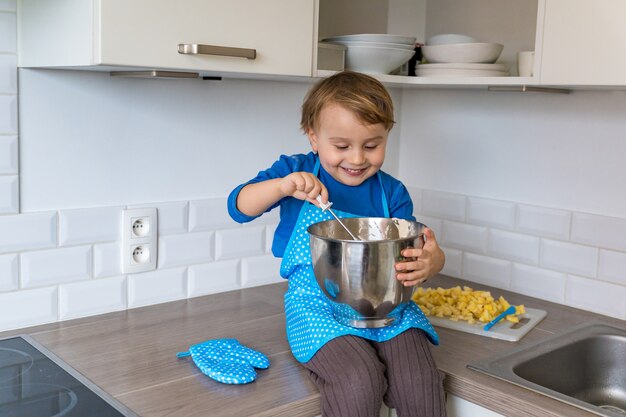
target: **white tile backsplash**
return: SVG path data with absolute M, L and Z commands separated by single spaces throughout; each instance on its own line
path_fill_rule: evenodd
M 172 202 L 170 203 L 165 203 L 156 205 L 158 213 L 158 231 L 161 235 L 183 233 L 188 230 L 189 218 L 189 202 Z
M 421 213 L 427 215 L 450 220 L 463 221 L 465 220 L 466 203 L 466 197 L 461 195 L 429 190 L 422 190 Z
M 216 254 L 215 259 L 219 260 L 261 255 L 265 253 L 265 226 L 250 226 L 246 225 L 245 227 L 234 229 L 217 230 L 215 234 L 215 244 Z
M 273 239 L 278 223 L 274 224 L 272 224 L 265 226 L 265 252 L 270 255 L 272 249 Z
M 598 248 L 566 242 L 542 239 L 541 267 L 528 265 L 536 263 L 539 237 L 499 229 L 494 226 L 480 226 L 450 221 L 428 216 L 421 216 L 421 220 L 433 224 L 442 224 L 443 246 L 446 252 L 447 262 L 443 273 L 502 288 L 510 288 L 521 293 L 556 302 L 565 302 L 565 272 L 595 275 Z M 169 299 L 177 299 L 282 281 L 278 273 L 280 261 L 267 253 L 275 225 L 252 225 L 216 230 L 215 234 L 220 236 L 221 246 L 215 245 L 215 251 L 222 256 L 233 256 L 228 260 L 211 262 L 213 232 L 187 233 L 166 236 L 161 239 L 163 252 L 158 272 L 164 272 L 167 277 L 175 270 L 181 271 L 165 287 L 170 289 L 158 291 L 149 290 L 148 277 L 152 273 L 132 275 L 129 279 L 129 306 L 145 305 Z M 124 308 L 120 297 L 96 312 L 81 311 L 89 307 L 70 307 L 67 294 L 73 290 L 93 288 L 92 282 L 105 280 L 90 279 L 89 246 L 22 252 L 22 287 L 60 284 L 61 319 L 76 317 Z M 122 279 L 119 264 L 119 243 L 93 243 L 93 273 L 95 277 L 108 277 L 119 283 Z M 620 283 L 623 252 L 603 250 L 599 263 L 599 279 Z M 64 219 L 60 224 L 71 224 L 73 219 L 88 218 L 97 222 L 97 213 L 106 213 L 110 208 L 81 210 L 68 210 L 60 212 Z M 169 204 L 179 226 L 184 218 L 186 202 Z M 72 271 L 63 269 L 65 265 L 77 265 L 76 258 L 87 259 L 77 262 L 82 265 L 78 277 Z M 15 290 L 15 278 L 11 277 L 11 284 L 5 284 L 9 291 Z M 245 256 L 241 245 L 242 241 L 250 245 Z M 190 265 L 189 270 L 164 268 Z M 155 282 L 164 282 L 170 279 L 157 275 Z M 38 271 L 33 270 L 32 265 L 48 265 Z M 12 261 L 17 259 L 16 254 L 8 254 Z M 69 284 L 64 280 L 79 280 Z M 230 252 L 224 248 L 236 248 Z M 39 216 L 33 213 L 24 216 Z
M 59 242 L 62 246 L 82 244 L 86 243 L 116 241 L 120 239 L 122 226 L 122 207 L 106 207 L 104 208 L 70 210 L 64 210 L 59 212 Z
M 146 272 L 139 274 L 128 275 L 128 307 L 132 308 L 182 299 L 187 298 L 187 268 L 181 267 L 182 268 L 159 269 L 155 271 Z
M 491 256 L 508 259 L 530 264 L 537 264 L 539 256 L 540 238 L 533 236 L 525 235 L 517 233 L 492 229 L 489 233 L 488 247 L 487 252 Z
M 596 275 L 598 259 L 598 249 L 593 247 L 558 241 L 543 239 L 541 243 L 540 256 L 540 266 L 560 271 L 592 277 Z
M 99 279 L 69 284 L 60 285 L 59 290 L 59 308 L 61 320 L 88 316 L 115 311 L 123 310 L 127 308 L 127 285 L 125 276 L 118 276 L 104 279 Z
M 28 252 L 22 253 L 20 257 L 20 268 L 22 284 L 24 288 L 57 284 L 75 281 L 87 280 L 92 277 L 92 246 L 78 246 L 74 247 Z
M 545 237 L 549 237 L 564 240 L 568 240 L 570 232 L 571 213 L 567 211 L 526 205 L 518 205 L 516 230 L 522 232 Z
M 260 217 L 256 218 L 252 224 L 257 225 L 261 225 L 265 224 L 265 225 L 278 223 L 280 220 L 280 210 L 279 208 L 275 208 L 269 212 L 265 213 L 263 213 Z
M 511 276 L 511 262 L 507 260 L 498 259 L 470 253 L 464 253 L 463 264 L 463 277 L 475 282 L 500 288 L 506 289 L 510 288 Z
M 530 296 L 563 304 L 565 296 L 566 274 L 559 272 L 543 269 L 537 267 L 514 263 L 512 269 L 511 290 L 520 293 Z
M 19 208 L 19 192 L 18 185 L 19 183 L 17 175 L 0 175 L 0 214 L 14 214 L 18 212 Z
M 490 226 L 502 229 L 513 230 L 515 223 L 515 203 L 479 198 L 468 198 L 467 217 L 467 221 L 472 224 Z
M 0 134 L 13 134 L 17 133 L 17 95 L 0 95 Z
M 567 283 L 565 301 L 568 305 L 621 319 L 626 319 L 626 287 L 577 276 L 569 275 L 567 279 Z
M 469 225 L 467 224 L 449 221 L 444 221 L 443 226 L 443 232 L 438 239 L 441 244 L 448 247 L 485 254 L 486 252 L 488 237 L 488 231 L 487 227 Z
M 213 232 L 201 232 L 197 233 L 191 233 L 166 236 L 159 239 L 158 246 L 158 268 L 169 268 L 175 266 L 180 266 L 196 264 L 208 262 L 213 260 Z
M 122 247 L 121 243 L 103 243 L 103 244 L 94 244 L 94 277 L 99 278 L 118 275 L 122 275 L 122 253 L 121 255 Z
M 608 217 L 588 214 L 574 213 L 572 221 L 572 229 L 571 240 L 575 242 L 611 249 L 626 251 L 626 219 Z
M 414 214 L 415 213 L 421 213 L 422 211 L 422 205 L 421 203 L 423 198 L 422 195 L 422 189 L 414 187 L 407 187 L 407 191 L 408 191 L 413 203 Z
M 607 250 L 600 250 L 599 258 L 598 279 L 610 282 L 624 286 L 626 286 L 626 253 Z
M 0 174 L 9 175 L 18 173 L 18 145 L 17 136 L 13 135 L 8 136 L 0 136 Z
M 444 267 L 441 273 L 447 275 L 458 278 L 462 277 L 462 268 L 463 252 L 452 248 L 441 247 L 445 255 L 445 262 Z
M 443 229 L 443 220 L 441 219 L 420 214 L 415 214 L 416 220 L 417 221 L 425 225 L 431 229 L 435 233 L 435 237 L 438 241 L 441 237 Z
M 18 263 L 19 262 L 17 254 L 10 254 L 8 255 L 0 255 L 0 292 L 10 291 L 18 289 L 19 284 Z
M 242 287 L 251 287 L 273 283 L 284 282 L 284 280 L 279 273 L 281 261 L 281 258 L 276 258 L 270 255 L 244 258 L 241 262 L 241 275 Z
M 0 94 L 17 94 L 17 55 L 13 54 L 0 54 Z
M 40 212 L 25 214 L 0 216 L 0 253 L 14 252 L 52 247 L 56 246 L 57 238 L 57 216 L 55 212 Z
M 4 293 L 0 293 L 0 331 L 8 330 L 35 325 L 58 321 L 58 291 L 57 287 L 46 287 L 36 289 L 19 291 Z
M 226 198 L 212 198 L 214 199 L 197 200 L 191 201 L 189 207 L 189 231 L 202 231 L 211 230 L 228 227 L 233 227 L 235 224 L 228 214 Z
M 239 272 L 240 268 L 240 259 L 229 260 L 190 266 L 188 273 L 188 297 L 195 297 L 210 294 L 234 290 L 241 288 L 240 276 Z

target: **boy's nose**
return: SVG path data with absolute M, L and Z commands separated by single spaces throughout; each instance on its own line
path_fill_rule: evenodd
M 357 166 L 363 164 L 365 161 L 365 153 L 360 150 L 356 150 L 351 154 L 350 163 Z

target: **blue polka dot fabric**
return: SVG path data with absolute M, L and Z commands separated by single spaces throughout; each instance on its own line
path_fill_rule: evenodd
M 395 319 L 392 325 L 381 328 L 355 328 L 341 324 L 335 319 L 333 312 L 343 316 L 358 315 L 351 307 L 333 302 L 321 290 L 314 276 L 310 251 L 310 239 L 307 229 L 311 224 L 332 219 L 332 215 L 309 203 L 305 203 L 302 209 L 281 263 L 281 276 L 289 279 L 289 285 L 284 297 L 287 326 L 287 337 L 292 351 L 296 359 L 301 362 L 308 362 L 320 347 L 332 339 L 344 335 L 353 335 L 376 341 L 388 340 L 410 328 L 424 329 L 433 344 L 439 344 L 439 338 L 431 324 L 416 304 L 409 302 L 397 307 L 391 314 Z M 351 214 L 335 210 L 335 214 L 341 217 L 358 217 Z
M 209 377 L 219 382 L 227 384 L 244 384 L 252 382 L 256 379 L 257 375 L 254 368 L 265 369 L 269 367 L 270 363 L 268 358 L 263 354 L 241 344 L 235 339 L 216 339 L 197 344 L 190 347 L 188 352 L 178 352 L 177 357 L 182 357 L 191 356 L 194 362 L 202 372 Z

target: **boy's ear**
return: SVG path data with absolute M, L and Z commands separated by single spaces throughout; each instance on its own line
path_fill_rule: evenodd
M 313 152 L 317 152 L 318 150 L 318 145 L 317 141 L 318 139 L 316 134 L 313 129 L 309 128 L 307 131 L 307 135 L 312 148 Z

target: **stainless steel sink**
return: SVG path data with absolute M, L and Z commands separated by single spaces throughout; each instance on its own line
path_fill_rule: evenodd
M 564 333 L 556 334 L 537 343 L 510 350 L 503 354 L 469 365 L 469 368 L 485 373 L 600 415 L 611 417 L 626 417 L 626 329 L 595 321 L 574 327 Z

